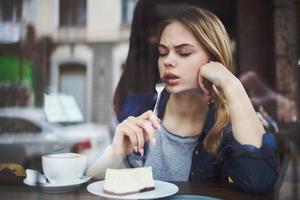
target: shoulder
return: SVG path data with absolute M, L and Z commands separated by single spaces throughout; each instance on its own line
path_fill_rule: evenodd
M 153 93 L 139 93 L 130 96 L 126 98 L 122 106 L 122 110 L 120 115 L 117 118 L 118 122 L 121 122 L 129 116 L 138 116 L 148 110 L 153 108 L 155 103 L 156 95 Z

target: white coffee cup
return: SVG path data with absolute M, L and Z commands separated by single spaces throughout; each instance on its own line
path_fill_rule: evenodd
M 44 173 L 48 180 L 52 183 L 70 183 L 80 179 L 83 175 L 86 169 L 87 165 L 87 157 L 84 155 L 73 153 L 63 153 L 59 154 L 55 154 L 47 155 L 42 156 L 42 166 Z

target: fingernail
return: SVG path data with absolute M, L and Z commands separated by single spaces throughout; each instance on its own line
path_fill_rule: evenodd
M 134 149 L 135 153 L 139 152 L 138 151 L 137 146 L 135 146 Z
M 152 145 L 156 145 L 156 139 L 154 137 L 151 141 Z
M 160 124 L 159 123 L 155 123 L 155 128 L 159 129 L 160 128 Z
M 144 149 L 140 149 L 139 151 L 141 155 L 142 158 L 144 155 Z
M 154 129 L 159 129 L 160 125 L 159 123 L 155 122 L 153 122 L 152 125 L 152 127 L 156 128 Z
M 158 119 L 157 123 L 160 124 L 161 123 L 161 119 Z

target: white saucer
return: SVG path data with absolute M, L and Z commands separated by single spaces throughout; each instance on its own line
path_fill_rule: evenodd
M 43 183 L 38 183 L 36 182 L 34 183 L 25 178 L 24 181 L 23 179 L 24 184 L 31 186 L 35 186 L 39 185 L 43 190 L 44 191 L 48 193 L 61 193 L 70 191 L 78 187 L 83 183 L 87 182 L 92 178 L 84 175 L 81 179 L 74 181 L 70 183 L 59 183 L 61 184 L 55 183 L 49 183 L 51 182 Z
M 179 190 L 177 186 L 171 183 L 162 181 L 155 180 L 155 189 L 150 191 L 120 196 L 121 195 L 114 195 L 108 194 L 103 192 L 104 181 L 99 181 L 92 183 L 87 186 L 87 190 L 91 193 L 105 198 L 116 199 L 125 199 L 129 200 L 138 199 L 154 199 L 166 197 L 176 194 Z

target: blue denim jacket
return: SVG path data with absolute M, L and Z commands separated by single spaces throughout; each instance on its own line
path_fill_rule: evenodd
M 251 193 L 267 193 L 272 191 L 278 175 L 277 168 L 276 144 L 273 134 L 266 132 L 263 136 L 263 144 L 260 148 L 250 145 L 241 145 L 233 136 L 230 124 L 224 130 L 220 148 L 218 151 L 217 155 L 212 155 L 203 149 L 203 141 L 206 135 L 214 123 L 215 117 L 215 111 L 213 103 L 210 107 L 208 116 L 198 144 L 194 149 L 192 159 L 192 163 L 189 177 L 189 181 L 216 182 L 228 182 L 229 177 L 240 190 Z M 154 106 L 156 98 L 156 94 L 142 93 L 128 97 L 125 101 L 122 108 L 122 113 L 118 117 L 118 121 L 121 122 L 129 116 L 138 116 L 148 110 L 152 110 Z M 158 115 L 160 118 L 163 116 L 165 108 L 169 95 L 166 91 L 163 91 L 159 104 L 158 111 Z

